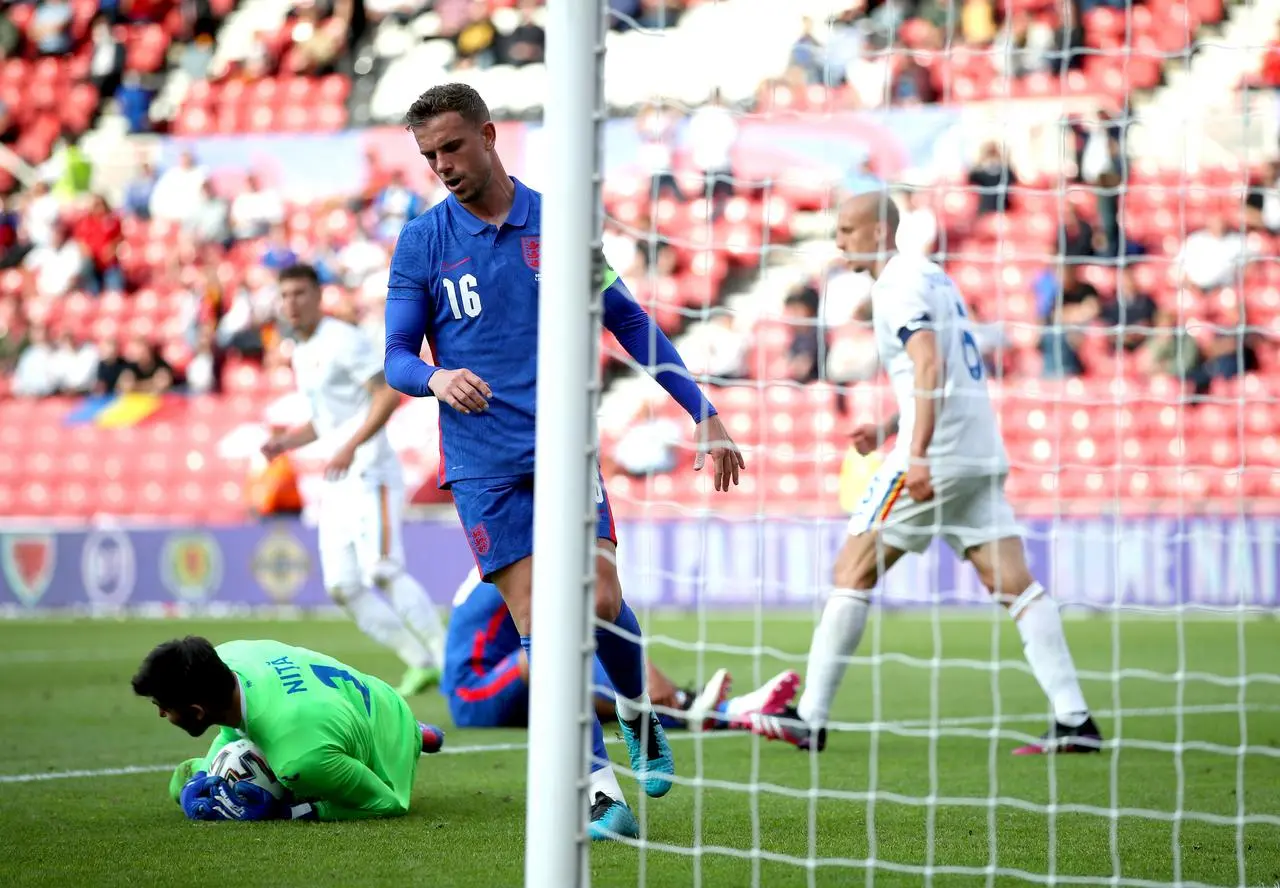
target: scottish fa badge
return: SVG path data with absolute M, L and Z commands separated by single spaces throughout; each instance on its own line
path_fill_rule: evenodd
M 32 607 L 42 598 L 51 584 L 56 563 L 56 538 L 51 533 L 10 533 L 0 536 L 0 560 L 7 583 L 14 596 L 26 606 Z

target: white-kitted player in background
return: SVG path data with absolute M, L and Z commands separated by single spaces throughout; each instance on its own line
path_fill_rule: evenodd
M 1015 749 L 1016 754 L 1099 751 L 1102 740 L 1081 692 L 1056 602 L 1027 569 L 1021 531 L 1003 491 L 1009 466 L 964 300 L 946 272 L 925 257 L 896 253 L 897 208 L 885 192 L 853 196 L 840 206 L 836 244 L 856 271 L 868 271 L 875 281 L 871 293 L 872 320 L 880 359 L 891 381 L 900 412 L 886 423 L 857 430 L 854 444 L 865 454 L 896 433 L 898 439 L 849 522 L 848 534 L 835 562 L 832 590 L 812 639 L 803 694 L 796 709 L 782 715 L 756 715 L 755 732 L 819 751 L 824 747 L 831 703 L 865 628 L 873 590 L 881 576 L 907 552 L 922 553 L 937 536 L 976 568 L 980 579 L 1015 620 L 1031 670 L 1052 705 L 1055 721 L 1039 742 Z
M 395 651 L 408 667 L 398 691 L 408 697 L 438 684 L 443 661 L 444 633 L 438 614 L 424 589 L 405 570 L 401 526 L 405 489 L 400 461 L 392 448 L 385 427 L 401 397 L 386 384 L 381 353 L 359 328 L 323 314 L 318 274 L 310 265 L 294 265 L 279 272 L 282 314 L 297 336 L 292 362 L 297 387 L 310 404 L 310 422 L 273 436 L 262 448 L 268 459 L 318 440 L 331 443 L 318 522 L 319 549 L 323 581 L 330 596 L 350 614 L 363 633 Z

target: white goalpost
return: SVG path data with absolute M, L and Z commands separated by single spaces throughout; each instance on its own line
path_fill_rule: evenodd
M 587 665 L 595 650 L 592 632 L 596 512 L 591 483 L 596 467 L 595 414 L 598 401 L 599 271 L 593 259 L 599 238 L 598 112 L 602 44 L 600 0 L 549 0 L 547 27 L 548 89 L 544 120 L 551 144 L 542 225 L 536 444 L 532 623 L 537 629 L 530 676 L 529 738 L 525 884 L 531 888 L 559 888 L 588 885 L 586 823 L 590 701 Z
M 1103 885 L 1154 888 L 1263 885 L 1280 878 L 1280 696 L 1280 407 L 1280 164 L 1257 186 L 1262 161 L 1276 161 L 1280 104 L 1254 97 L 1217 101 L 1238 82 L 1213 66 L 1234 66 L 1280 15 L 1280 0 L 1253 0 L 1234 18 L 1229 5 L 1195 65 L 1196 17 L 1212 15 L 1213 0 L 1098 0 L 1085 23 L 1084 65 L 1045 69 L 1017 39 L 906 45 L 896 23 L 850 67 L 850 85 L 777 81 L 759 90 L 741 75 L 804 15 L 817 21 L 815 46 L 833 37 L 841 0 L 708 0 L 689 4 L 679 26 L 610 34 L 610 79 L 605 79 L 606 0 L 548 0 L 547 29 L 534 581 L 525 885 L 574 888 L 591 883 L 587 822 L 595 519 L 590 484 L 600 453 L 648 423 L 671 461 L 605 478 L 622 523 L 617 564 L 625 596 L 642 620 L 648 661 L 696 690 L 720 665 L 732 668 L 736 692 L 750 691 L 784 668 L 802 672 L 851 503 L 876 466 L 849 454 L 849 429 L 889 418 L 894 403 L 835 256 L 831 177 L 891 190 L 915 236 L 937 238 L 929 253 L 952 276 L 982 331 L 981 356 L 1012 464 L 1006 492 L 1024 526 L 1030 571 L 1061 605 L 1082 689 L 1104 737 L 1099 755 L 1012 757 L 1012 749 L 1036 740 L 1054 717 L 1022 653 L 1017 627 L 944 545 L 901 561 L 876 590 L 871 618 L 833 707 L 827 750 L 805 754 L 741 731 L 670 732 L 677 774 L 668 798 L 646 800 L 610 749 L 640 830 L 609 882 L 642 888 L 789 885 Z M 686 469 L 692 446 L 660 427 L 689 421 L 633 361 L 600 402 L 598 256 L 614 233 L 650 252 L 626 281 L 642 305 L 669 330 L 748 460 L 742 486 L 721 497 Z M 710 85 L 722 86 L 740 134 L 729 196 L 687 170 L 633 174 L 641 159 L 609 165 L 603 146 L 644 142 L 630 116 L 651 100 L 671 110 L 683 163 L 694 151 L 687 124 Z M 884 102 L 853 125 L 833 95 L 877 84 L 876 59 L 943 72 L 937 103 Z M 1245 246 L 1226 281 L 1206 290 L 1178 281 L 1186 241 L 1221 215 Z M 1134 286 L 1153 297 L 1150 316 L 1085 317 L 1065 310 L 1065 265 L 1106 305 Z M 1178 382 L 1185 341 L 1221 358 L 1259 349 L 1263 363 L 1230 377 Z M 1010 169 L 998 210 L 978 206 L 983 188 L 968 177 L 989 141 Z M 792 343 L 817 327 L 816 379 L 784 380 Z M 745 343 L 736 373 L 711 366 L 728 330 Z M 994 0 L 995 12 L 1048 15 L 1064 1 Z M 1246 222 L 1248 188 L 1264 187 L 1270 229 Z M 816 317 L 788 298 L 811 282 L 817 290 Z M 1099 160 L 1108 126 L 1117 127 L 1121 160 Z M 1082 221 L 1094 229 L 1091 245 L 1065 248 Z M 606 169 L 644 182 L 616 187 Z M 872 170 L 846 145 L 861 140 Z M 1094 116 L 1117 97 L 1114 119 Z M 645 57 L 644 38 L 666 48 Z M 677 272 L 657 259 L 669 247 Z

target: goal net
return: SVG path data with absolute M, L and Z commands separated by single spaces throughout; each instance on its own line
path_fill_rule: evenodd
M 941 544 L 899 563 L 877 589 L 870 624 L 835 701 L 825 752 L 804 752 L 741 730 L 671 731 L 678 775 L 671 795 L 652 801 L 622 778 L 642 831 L 632 856 L 597 848 L 593 872 L 600 884 L 699 885 L 997 884 L 1261 885 L 1280 877 L 1280 639 L 1273 621 L 1278 595 L 1280 265 L 1274 261 L 1280 221 L 1271 38 L 1280 8 L 1275 0 L 1223 6 L 1220 0 L 875 2 L 712 0 L 699 3 L 614 3 L 604 65 L 604 254 L 675 343 L 747 456 L 741 487 L 719 495 L 694 471 L 690 421 L 607 335 L 602 353 L 601 464 L 619 524 L 618 566 L 626 597 L 642 616 L 649 660 L 677 687 L 696 692 L 722 667 L 743 695 L 786 669 L 801 672 L 848 518 L 885 451 L 859 456 L 849 435 L 895 409 L 863 310 L 871 281 L 848 270 L 834 246 L 835 206 L 842 195 L 888 187 L 901 210 L 898 249 L 936 257 L 965 296 L 1012 466 L 1005 491 L 1023 523 L 1030 569 L 1060 604 L 1083 691 L 1106 741 L 1099 755 L 1012 757 L 1053 720 L 1006 610 L 993 604 L 974 572 Z

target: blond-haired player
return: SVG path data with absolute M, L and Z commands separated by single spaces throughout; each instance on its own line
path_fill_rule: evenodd
M 1052 705 L 1055 720 L 1040 742 L 1014 749 L 1015 754 L 1098 751 L 1102 740 L 1081 692 L 1056 603 L 1027 569 L 1021 531 L 1003 491 L 1009 464 L 988 393 L 982 358 L 974 338 L 964 301 L 948 274 L 926 258 L 895 252 L 899 212 L 887 194 L 876 192 L 851 197 L 839 207 L 837 245 L 854 269 L 872 276 L 871 313 L 880 360 L 890 378 L 899 413 L 882 425 L 855 432 L 855 445 L 865 453 L 896 433 L 897 440 L 850 520 L 848 534 L 834 566 L 833 587 L 812 639 L 804 691 L 796 709 L 780 716 L 759 715 L 753 720 L 755 732 L 806 748 L 823 749 L 831 704 L 866 625 L 872 591 L 880 578 L 907 552 L 921 553 L 938 536 L 976 569 L 982 582 L 1015 620 L 1031 670 Z
M 292 363 L 298 389 L 309 401 L 311 417 L 306 425 L 274 435 L 262 449 L 267 458 L 320 440 L 331 444 L 318 523 L 321 570 L 328 594 L 347 611 L 364 634 L 395 651 L 408 667 L 397 691 L 409 697 L 438 683 L 443 659 L 444 631 L 434 606 L 421 586 L 405 571 L 400 519 L 405 493 L 401 466 L 384 429 L 401 398 L 385 381 L 380 352 L 360 328 L 323 314 L 318 275 L 310 265 L 295 265 L 280 271 L 279 280 L 282 314 L 297 334 Z

